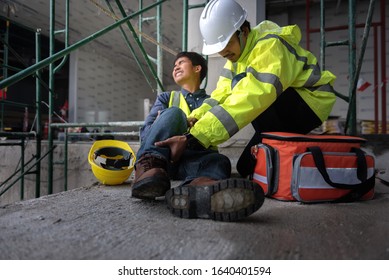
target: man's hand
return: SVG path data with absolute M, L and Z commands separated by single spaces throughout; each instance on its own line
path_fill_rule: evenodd
M 188 125 L 188 127 L 192 128 L 195 124 L 197 121 L 197 119 L 195 118 L 189 118 L 187 119 Z
M 179 136 L 174 136 L 162 141 L 156 142 L 155 141 L 155 145 L 160 147 L 163 146 L 167 146 L 170 148 L 171 154 L 171 161 L 173 162 L 177 162 L 181 157 L 187 145 L 187 138 L 184 134 Z

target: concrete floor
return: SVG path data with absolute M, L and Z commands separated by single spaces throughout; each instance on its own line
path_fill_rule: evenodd
M 163 200 L 152 202 L 131 198 L 130 184 L 110 187 L 97 184 L 35 199 L 9 204 L 0 208 L 0 259 L 74 259 L 78 260 L 121 259 L 195 260 L 268 259 L 280 260 L 287 259 L 385 259 L 389 259 L 389 187 L 377 180 L 375 199 L 363 202 L 332 204 L 327 203 L 311 205 L 267 199 L 261 209 L 246 219 L 236 223 L 217 222 L 210 220 L 195 220 L 181 219 L 172 215 L 168 210 Z
M 216 222 L 211 220 L 195 220 L 181 219 L 172 215 L 168 210 L 164 201 L 147 201 L 131 198 L 130 184 L 113 187 L 90 183 L 91 171 L 86 169 L 79 175 L 73 175 L 71 179 L 76 179 L 78 188 L 72 190 L 38 198 L 6 204 L 0 204 L 0 259 L 7 260 L 27 259 L 54 260 L 70 259 L 81 260 L 86 259 L 95 260 L 106 259 L 119 260 L 126 259 L 149 260 L 251 260 L 260 259 L 279 260 L 302 259 L 306 260 L 339 259 L 389 260 L 389 187 L 376 178 L 376 194 L 373 200 L 362 202 L 333 204 L 327 203 L 307 205 L 295 202 L 284 202 L 267 198 L 261 208 L 251 216 L 237 223 Z M 376 155 L 376 170 L 387 170 L 382 176 L 389 182 L 389 140 L 385 137 L 369 139 L 369 144 L 366 148 Z M 74 152 L 83 167 L 88 166 L 85 162 L 88 146 Z M 234 167 L 237 152 L 235 148 L 228 146 L 222 150 L 230 157 Z M 82 178 L 89 179 L 80 184 Z

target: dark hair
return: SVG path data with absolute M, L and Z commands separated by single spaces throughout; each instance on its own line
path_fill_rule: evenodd
M 246 19 L 243 24 L 241 26 L 236 32 L 237 33 L 235 33 L 238 37 L 241 31 L 242 33 L 243 29 L 241 28 L 246 27 L 247 27 L 250 32 L 251 30 L 250 21 L 249 23 Z
M 200 78 L 200 82 L 206 77 L 208 69 L 207 64 L 207 62 L 203 56 L 195 52 L 190 52 L 184 51 L 177 54 L 175 59 L 174 62 L 176 62 L 179 58 L 183 57 L 187 57 L 192 63 L 193 66 L 201 65 Z
M 249 23 L 246 19 L 242 25 L 241 24 L 240 30 L 242 30 L 242 27 L 247 27 L 249 31 L 251 30 L 250 23 L 250 21 Z

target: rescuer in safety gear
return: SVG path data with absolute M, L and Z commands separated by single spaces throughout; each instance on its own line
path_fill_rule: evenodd
M 92 171 L 95 176 L 102 184 L 111 185 L 116 185 L 121 184 L 127 180 L 131 174 L 134 168 L 135 158 L 135 154 L 129 144 L 125 142 L 116 140 L 100 140 L 94 142 L 89 152 L 88 161 L 90 163 Z
M 256 211 L 263 203 L 264 197 L 262 189 L 255 183 L 241 179 L 228 179 L 231 175 L 231 164 L 229 158 L 219 153 L 216 147 L 212 146 L 205 148 L 194 139 L 189 139 L 184 135 L 188 130 L 189 126 L 187 119 L 192 110 L 198 108 L 208 96 L 200 87 L 202 80 L 207 76 L 207 62 L 200 54 L 192 52 L 181 52 L 176 56 L 172 73 L 173 78 L 177 85 L 181 86 L 181 91 L 163 92 L 158 96 L 141 130 L 141 146 L 137 154 L 137 161 L 135 165 L 135 178 L 132 188 L 132 196 L 141 199 L 154 199 L 158 197 L 165 196 L 168 207 L 174 215 L 185 218 L 211 218 L 217 220 L 234 221 L 245 217 Z M 172 156 L 175 152 L 175 147 L 160 147 L 157 143 L 176 135 L 183 135 L 185 142 L 179 159 Z M 182 184 L 171 189 L 171 180 L 183 180 Z
M 260 132 L 279 131 L 305 134 L 319 126 L 327 119 L 335 102 L 333 84 L 336 77 L 330 72 L 321 70 L 314 55 L 300 46 L 301 34 L 299 27 L 295 25 L 281 27 L 270 21 L 263 21 L 251 30 L 250 24 L 246 19 L 248 14 L 239 4 L 232 0 L 212 0 L 205 7 L 200 18 L 200 30 L 203 37 L 203 54 L 209 55 L 216 53 L 227 59 L 218 81 L 216 89 L 212 93 L 210 98 L 205 100 L 202 106 L 195 110 L 189 115 L 188 122 L 191 126 L 189 138 L 194 138 L 204 147 L 221 144 L 248 124 L 252 124 L 255 130 L 255 134 L 246 146 L 237 163 L 237 169 L 243 178 L 252 174 L 255 166 L 250 150 L 252 146 L 261 142 Z M 172 137 L 159 145 L 174 147 L 179 143 L 185 146 L 185 141 L 179 141 L 180 137 Z M 176 148 L 175 157 L 179 158 L 180 149 Z

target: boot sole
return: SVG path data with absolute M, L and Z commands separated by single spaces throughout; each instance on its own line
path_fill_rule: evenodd
M 132 186 L 132 194 L 131 192 L 132 197 L 134 197 L 142 199 L 155 199 L 155 198 L 164 196 L 165 194 L 170 188 L 171 187 L 170 180 L 166 180 L 166 177 L 150 177 L 137 182 Z
M 211 185 L 197 186 L 185 185 L 171 189 L 166 193 L 165 197 L 168 207 L 173 214 L 182 218 L 200 218 L 231 222 L 245 218 L 258 210 L 263 204 L 265 196 L 261 187 L 257 184 L 251 181 L 244 179 L 234 178 L 232 179 L 223 180 Z

